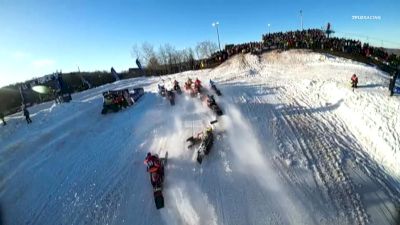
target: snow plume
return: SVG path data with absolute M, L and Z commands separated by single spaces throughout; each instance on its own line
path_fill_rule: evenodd
M 262 148 L 252 128 L 242 115 L 240 111 L 231 104 L 227 109 L 228 118 L 224 118 L 224 123 L 229 133 L 227 134 L 233 155 L 234 162 L 233 163 L 237 165 L 234 167 L 247 176 L 252 177 L 265 189 L 270 192 L 274 199 L 279 199 L 279 201 L 272 200 L 270 201 L 275 201 L 276 207 L 282 212 L 281 215 L 285 215 L 285 211 L 290 210 L 291 214 L 291 218 L 301 218 L 303 213 L 299 213 L 299 206 L 296 206 L 292 200 L 288 196 L 283 185 L 280 182 L 278 178 L 275 174 L 276 172 L 269 163 L 270 160 L 265 158 L 263 151 L 268 150 Z M 285 224 L 292 224 L 287 217 Z
M 260 175 L 259 173 L 254 173 L 257 171 L 264 171 L 260 174 L 266 177 L 262 177 L 268 180 L 268 188 L 275 191 L 279 190 L 278 184 L 273 176 L 274 171 L 267 165 L 263 155 L 261 152 L 261 147 L 255 135 L 250 127 L 242 116 L 239 110 L 232 106 L 227 109 L 229 116 L 225 121 L 227 129 L 229 132 L 228 137 L 234 156 L 237 161 L 239 170 L 244 173 L 252 172 L 249 175 L 255 174 Z
M 183 181 L 171 183 L 165 194 L 165 198 L 169 200 L 169 206 L 164 210 L 162 210 L 162 216 L 165 222 L 172 225 L 178 224 L 197 225 L 201 225 L 205 224 L 210 225 L 214 225 L 218 224 L 215 209 L 210 203 L 206 194 L 202 193 L 199 189 L 195 183 Z

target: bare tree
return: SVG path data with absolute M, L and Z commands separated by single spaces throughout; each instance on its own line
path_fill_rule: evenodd
M 144 42 L 143 44 L 142 42 L 141 50 L 142 48 L 141 52 L 143 53 L 143 57 L 146 65 L 148 64 L 151 58 L 156 58 L 156 53 L 155 53 L 153 45 L 150 44 L 146 42 Z
M 158 60 L 157 57 L 153 56 L 151 56 L 148 61 L 147 64 L 147 68 L 150 69 L 155 70 L 159 69 L 160 65 Z
M 169 44 L 164 44 L 164 46 L 160 46 L 158 55 L 161 63 L 163 66 L 165 71 L 168 73 L 170 72 L 172 64 L 171 57 L 171 52 L 170 52 L 172 48 Z
M 132 47 L 131 51 L 131 55 L 136 61 L 136 59 L 140 59 L 142 54 L 141 53 L 140 49 L 137 44 L 134 44 Z
M 198 59 L 207 58 L 211 57 L 212 53 L 216 52 L 218 49 L 218 47 L 216 43 L 209 41 L 202 41 L 204 42 L 199 42 L 196 46 L 195 50 L 197 55 Z

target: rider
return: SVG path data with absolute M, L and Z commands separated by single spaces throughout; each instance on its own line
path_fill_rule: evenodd
M 151 182 L 154 187 L 158 182 L 161 182 L 160 175 L 162 178 L 163 174 L 161 162 L 161 161 L 157 155 L 155 154 L 153 155 L 149 152 L 146 157 L 144 161 L 144 163 L 147 167 L 147 171 L 150 173 L 151 177 Z
M 173 85 L 174 83 L 173 89 L 175 90 L 179 90 L 180 89 L 179 84 L 180 83 L 176 80 L 174 80 Z
M 201 140 L 205 140 L 212 132 L 212 127 L 208 127 L 206 130 L 198 133 L 196 138 Z
M 165 87 L 166 86 L 159 84 L 158 84 L 158 88 L 159 94 L 164 95 L 165 95 L 165 90 L 166 92 Z
M 214 104 L 215 104 L 215 100 L 213 95 L 208 95 L 207 101 L 207 105 L 210 106 Z
M 213 82 L 210 78 L 209 83 L 211 87 L 215 86 L 214 80 Z
M 200 87 L 201 87 L 201 82 L 197 77 L 195 81 L 195 86 Z
M 187 90 L 191 89 L 192 83 L 193 83 L 191 79 L 192 78 L 188 78 L 188 79 L 185 83 L 185 89 Z
M 352 87 L 355 88 L 357 88 L 358 80 L 358 78 L 356 74 L 353 74 L 351 78 Z

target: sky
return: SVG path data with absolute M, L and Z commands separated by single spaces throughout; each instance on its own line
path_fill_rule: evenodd
M 218 20 L 221 45 L 261 40 L 261 35 L 270 32 L 296 30 L 301 28 L 300 13 L 302 9 L 304 28 L 322 28 L 330 21 L 337 36 L 354 38 L 369 42 L 375 45 L 400 49 L 400 0 L 295 0 L 291 1 L 261 0 L 257 1 L 231 0 L 227 1 L 217 0 L 158 0 L 105 1 L 99 0 L 0 0 L 0 87 L 58 71 L 66 72 L 83 71 L 109 70 L 112 66 L 119 72 L 136 66 L 131 53 L 133 45 L 147 42 L 154 45 L 156 50 L 160 45 L 168 43 L 179 49 L 195 47 L 198 42 L 209 40 L 217 43 L 216 29 L 210 25 Z M 380 19 L 370 20 L 353 19 L 353 16 L 380 16 Z

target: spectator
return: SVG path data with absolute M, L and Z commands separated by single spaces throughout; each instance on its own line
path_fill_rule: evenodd
M 30 114 L 28 110 L 27 110 L 25 106 L 23 106 L 23 113 L 25 117 L 28 124 L 33 122 L 32 121 L 30 118 Z
M 4 127 L 6 124 L 4 117 L 4 113 L 2 112 L 0 112 L 0 118 L 2 121 Z
M 390 96 L 393 96 L 394 92 L 395 84 L 397 77 L 397 73 L 394 73 L 390 79 L 389 86 Z
M 357 88 L 358 80 L 358 76 L 357 78 L 356 74 L 353 74 L 351 78 L 352 89 L 353 88 Z

